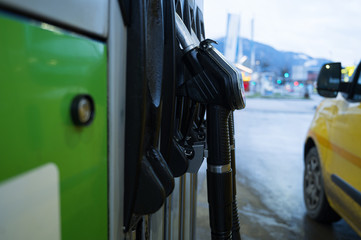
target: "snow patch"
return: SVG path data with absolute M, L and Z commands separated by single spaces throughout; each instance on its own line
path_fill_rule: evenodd
M 304 63 L 304 65 L 305 67 L 316 66 L 318 65 L 318 61 L 315 59 L 307 61 Z

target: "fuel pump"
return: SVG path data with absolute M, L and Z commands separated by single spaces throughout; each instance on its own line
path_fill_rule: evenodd
M 222 54 L 215 49 L 212 45 L 215 41 L 207 39 L 198 44 L 188 30 L 178 15 L 176 13 L 176 34 L 179 42 L 183 49 L 183 60 L 192 77 L 186 81 L 178 88 L 178 94 L 188 97 L 194 101 L 207 105 L 207 143 L 208 147 L 207 170 L 207 182 L 210 222 L 212 239 L 233 239 L 240 239 L 238 221 L 237 208 L 235 205 L 232 185 L 235 185 L 232 174 L 231 140 L 234 147 L 233 128 L 233 119 L 231 116 L 233 110 L 245 108 L 245 103 L 243 85 L 241 77 L 239 73 L 232 64 L 227 61 Z M 232 207 L 235 208 L 235 212 L 236 216 L 232 219 Z M 238 225 L 232 227 L 232 223 Z M 232 228 L 234 232 L 232 235 Z

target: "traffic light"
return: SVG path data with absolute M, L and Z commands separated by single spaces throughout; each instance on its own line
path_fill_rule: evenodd
M 285 78 L 288 78 L 289 77 L 289 73 L 287 72 L 285 72 L 284 75 Z

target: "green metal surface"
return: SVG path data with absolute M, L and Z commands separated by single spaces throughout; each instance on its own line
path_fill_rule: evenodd
M 24 19 L 20 19 L 0 12 L 0 183 L 10 178 L 49 162 L 55 163 L 59 169 L 60 179 L 61 227 L 62 239 L 108 239 L 107 196 L 107 60 L 105 44 L 93 40 L 63 32 L 49 25 L 30 22 Z M 91 125 L 84 127 L 77 127 L 72 123 L 70 115 L 70 107 L 72 99 L 79 94 L 88 94 L 93 97 L 95 104 L 95 118 Z

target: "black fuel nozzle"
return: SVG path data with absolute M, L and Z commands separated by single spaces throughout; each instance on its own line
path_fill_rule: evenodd
M 192 36 L 178 15 L 176 13 L 176 22 L 177 38 L 183 49 L 183 60 L 192 77 L 186 81 L 180 87 L 179 92 L 193 100 L 207 105 L 207 138 L 208 148 L 207 171 L 207 181 L 210 222 L 212 234 L 212 239 L 232 239 L 232 211 L 233 187 L 231 161 L 231 149 L 229 129 L 229 117 L 231 112 L 236 109 L 241 109 L 245 107 L 244 87 L 240 72 L 218 51 L 212 45 L 215 41 L 207 39 L 198 44 L 193 40 Z
M 194 100 L 201 103 L 210 104 L 221 105 L 232 110 L 245 108 L 245 98 L 243 82 L 240 72 L 217 50 L 212 45 L 215 41 L 207 39 L 199 43 L 195 41 L 190 33 L 178 15 L 176 13 L 176 22 L 177 38 L 183 49 L 183 60 L 188 70 L 193 77 L 181 86 L 184 94 Z

